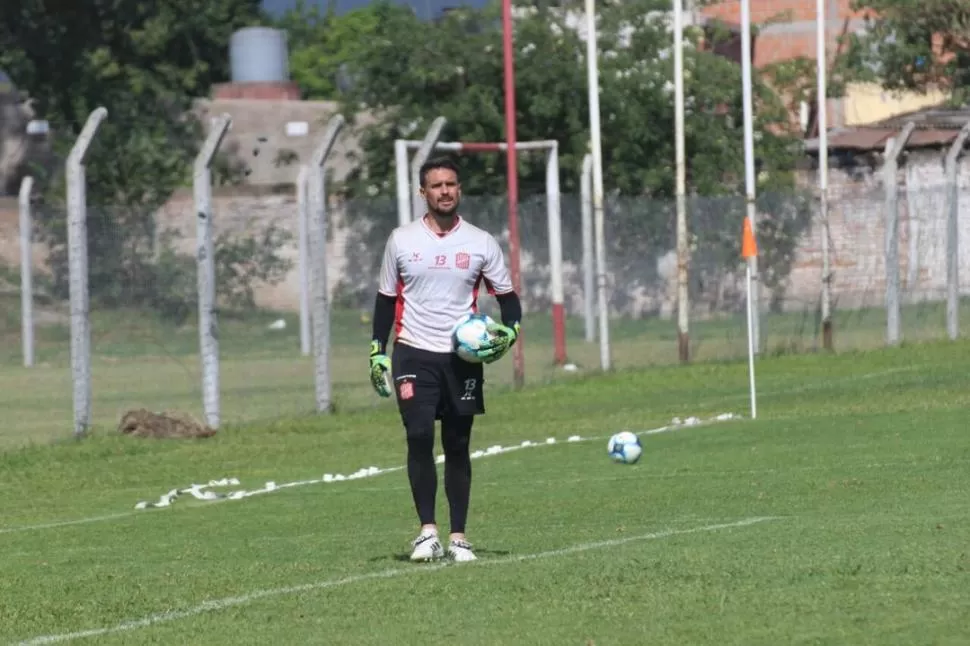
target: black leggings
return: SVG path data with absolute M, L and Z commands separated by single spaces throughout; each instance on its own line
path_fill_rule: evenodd
M 414 503 L 421 525 L 435 524 L 435 507 L 437 488 L 437 473 L 434 455 L 435 425 L 435 408 L 431 406 L 422 406 L 409 412 L 406 423 L 408 453 L 407 458 L 407 470 Z M 441 422 L 441 435 L 443 451 L 445 456 L 444 473 L 444 487 L 450 510 L 450 532 L 464 534 L 470 500 L 471 468 L 469 445 L 474 416 L 443 415 Z

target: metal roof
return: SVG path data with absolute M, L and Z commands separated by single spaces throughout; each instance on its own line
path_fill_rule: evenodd
M 915 127 L 907 143 L 906 148 L 946 147 L 955 139 L 959 131 L 970 119 L 970 109 L 945 109 L 937 107 L 901 114 L 882 121 L 860 126 L 832 129 L 828 130 L 828 147 L 830 151 L 840 150 L 860 152 L 878 151 L 884 149 L 887 140 L 900 132 L 906 123 L 912 122 Z M 817 152 L 819 144 L 818 138 L 804 140 L 805 150 L 811 152 Z

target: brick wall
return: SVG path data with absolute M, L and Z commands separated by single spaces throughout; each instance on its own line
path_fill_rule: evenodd
M 886 283 L 885 247 L 886 223 L 885 189 L 880 169 L 865 167 L 852 171 L 832 169 L 830 173 L 830 200 L 831 256 L 833 260 L 833 293 L 845 307 L 884 303 Z M 942 300 L 946 287 L 946 226 L 947 202 L 943 162 L 944 151 L 927 150 L 909 152 L 897 176 L 898 191 L 900 284 L 904 301 Z M 800 245 L 789 283 L 791 297 L 810 300 L 821 278 L 821 228 L 816 226 Z M 959 175 L 959 266 L 964 276 L 970 269 L 970 165 L 963 162 Z M 815 173 L 804 173 L 805 186 L 815 186 Z

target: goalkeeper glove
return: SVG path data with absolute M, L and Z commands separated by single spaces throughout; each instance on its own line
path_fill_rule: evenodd
M 382 351 L 381 344 L 376 340 L 372 340 L 370 348 L 370 378 L 372 386 L 380 397 L 387 398 L 392 395 L 391 364 L 389 357 Z
M 481 348 L 475 353 L 477 357 L 487 364 L 492 363 L 502 358 L 514 344 L 519 334 L 520 324 L 517 322 L 510 327 L 497 323 L 490 324 L 487 329 L 490 335 L 491 341 L 488 345 Z

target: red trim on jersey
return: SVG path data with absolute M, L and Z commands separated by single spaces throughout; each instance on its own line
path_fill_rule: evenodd
M 403 327 L 403 318 L 405 306 L 405 301 L 403 293 L 404 287 L 404 279 L 398 278 L 395 308 L 395 338 L 399 337 Z
M 472 303 L 472 312 L 477 314 L 479 310 L 478 305 L 478 298 L 481 285 L 484 283 L 488 294 L 494 296 L 496 293 L 491 282 L 480 273 L 474 285 L 472 294 L 473 298 Z
M 483 278 L 482 274 L 479 274 L 473 287 L 472 294 L 472 313 L 479 313 L 478 302 L 478 297 L 480 286 L 482 282 Z
M 442 238 L 456 231 L 460 226 L 462 222 L 462 218 L 460 215 L 456 215 L 453 225 L 449 230 L 443 232 L 439 232 L 432 230 L 428 223 L 429 214 L 425 214 L 422 218 L 421 221 L 425 228 L 431 233 L 440 238 Z

